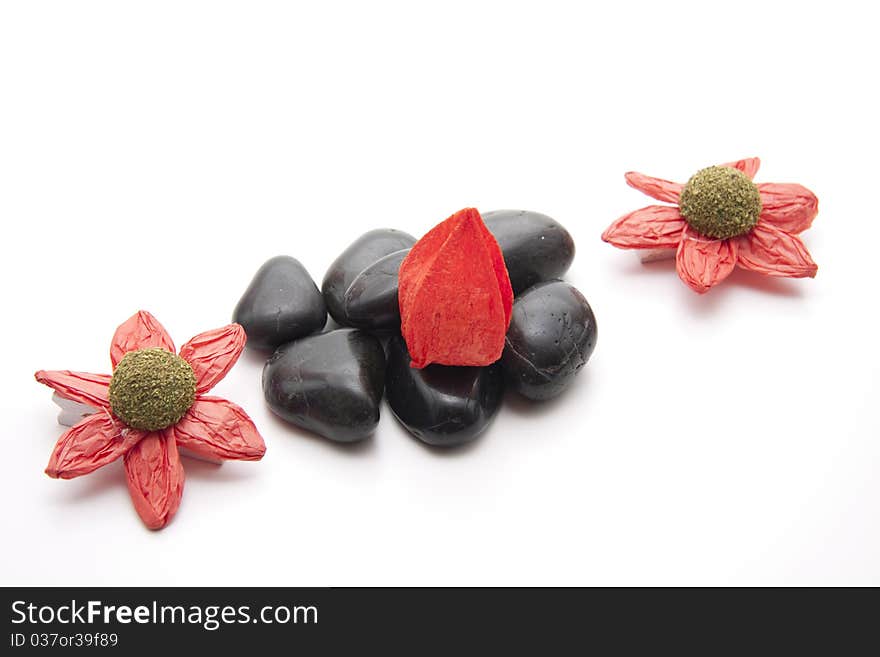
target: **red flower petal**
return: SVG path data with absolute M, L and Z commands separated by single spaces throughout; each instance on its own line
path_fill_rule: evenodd
M 112 339 L 110 354 L 112 364 L 114 369 L 125 354 L 131 351 L 146 348 L 159 347 L 175 353 L 174 343 L 165 329 L 151 314 L 145 311 L 139 311 L 118 327 Z
M 759 190 L 763 207 L 760 219 L 765 222 L 771 223 L 781 230 L 793 234 L 797 234 L 809 228 L 813 220 L 818 213 L 818 199 L 810 190 L 798 184 L 788 183 L 761 183 L 757 185 Z
M 738 254 L 738 264 L 744 268 L 767 275 L 799 278 L 815 276 L 818 268 L 800 238 L 787 233 L 773 225 L 764 222 L 760 222 L 749 234 L 737 238 Z
M 677 207 L 653 205 L 642 208 L 623 216 L 612 224 L 602 235 L 603 240 L 619 248 L 643 249 L 660 248 L 676 248 L 681 239 L 686 224 Z
M 177 424 L 167 430 L 175 437 L 178 445 L 208 458 L 214 458 L 252 461 L 261 459 L 266 450 L 264 442 L 249 416 L 238 406 L 221 398 L 200 396 L 189 410 Z
M 636 172 L 627 172 L 625 177 L 628 184 L 638 190 L 658 200 L 673 203 L 678 203 L 680 193 L 683 188 L 683 184 L 652 177 Z
M 402 331 L 415 368 L 422 368 L 431 363 L 464 366 L 482 366 L 495 362 L 501 355 L 511 315 L 513 295 L 509 278 L 498 243 L 485 226 L 478 211 L 472 208 L 466 208 L 437 225 L 413 246 L 399 269 L 399 301 Z
M 183 491 L 185 475 L 173 436 L 164 431 L 150 433 L 125 454 L 125 467 L 130 495 L 136 510 L 147 527 L 151 529 L 159 529 L 167 525 L 178 509 Z
M 231 324 L 224 327 L 204 332 L 196 336 L 181 347 L 179 355 L 191 365 L 195 374 L 197 383 L 196 393 L 206 392 L 216 385 L 227 373 L 237 361 L 244 347 L 247 338 L 244 329 L 238 324 Z
M 702 294 L 728 276 L 733 270 L 737 262 L 736 247 L 732 240 L 712 240 L 698 235 L 688 228 L 684 232 L 682 241 L 679 245 L 676 257 L 676 268 L 681 279 L 695 291 Z
M 99 412 L 85 418 L 65 432 L 57 442 L 46 469 L 46 474 L 54 478 L 70 479 L 90 473 L 124 455 L 144 437 L 144 432 L 131 429 L 107 412 Z
M 62 397 L 97 408 L 109 408 L 109 391 L 110 375 L 75 372 L 66 370 L 60 371 L 41 371 L 36 372 L 35 377 L 37 381 L 52 388 Z
M 757 172 L 760 166 L 760 159 L 756 157 L 753 157 L 723 164 L 722 166 L 734 168 L 739 170 L 746 174 L 751 179 L 753 179 Z

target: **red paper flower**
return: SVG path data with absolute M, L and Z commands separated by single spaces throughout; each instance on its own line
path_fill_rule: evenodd
M 422 368 L 432 363 L 457 366 L 484 366 L 499 360 L 504 347 L 505 335 L 511 319 L 513 294 L 506 266 L 498 243 L 486 227 L 478 211 L 473 208 L 465 208 L 434 227 L 413 246 L 399 268 L 399 304 L 401 319 L 401 331 L 411 356 L 411 367 Z
M 677 206 L 654 205 L 639 209 L 618 219 L 602 235 L 603 240 L 623 249 L 676 249 L 676 268 L 681 279 L 696 292 L 703 293 L 728 276 L 736 266 L 766 275 L 789 277 L 814 277 L 818 269 L 798 235 L 808 228 L 817 214 L 818 198 L 802 185 L 787 183 L 751 183 L 761 163 L 756 157 L 701 170 L 684 185 L 631 172 L 626 174 L 628 184 L 654 198 Z
M 264 442 L 250 418 L 237 404 L 205 394 L 222 379 L 237 360 L 246 342 L 245 331 L 236 323 L 198 335 L 184 345 L 177 356 L 169 334 L 151 314 L 141 310 L 117 328 L 109 351 L 115 375 L 59 371 L 38 371 L 36 380 L 54 389 L 60 396 L 99 409 L 62 434 L 55 447 L 45 472 L 51 477 L 67 479 L 85 475 L 123 456 L 130 494 L 137 512 L 149 529 L 160 529 L 170 521 L 179 507 L 184 485 L 184 472 L 177 447 L 210 459 L 260 460 L 265 452 Z

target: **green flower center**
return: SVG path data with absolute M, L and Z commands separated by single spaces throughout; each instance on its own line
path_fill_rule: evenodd
M 126 353 L 118 364 L 112 376 L 109 388 L 109 398 L 112 412 L 127 425 L 136 429 L 152 431 L 163 429 L 178 422 L 195 401 L 196 378 L 192 368 L 183 358 L 161 348 L 147 348 Z
M 762 208 L 759 188 L 742 172 L 732 167 L 712 166 L 701 170 L 692 176 L 682 190 L 679 201 L 680 212 L 689 225 L 700 234 L 715 239 L 726 239 L 747 233 L 757 224 Z

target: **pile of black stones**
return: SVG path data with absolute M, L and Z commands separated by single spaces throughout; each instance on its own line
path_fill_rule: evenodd
M 588 302 L 575 287 L 558 279 L 568 271 L 575 254 L 574 242 L 565 227 L 546 215 L 530 211 L 500 210 L 482 214 L 485 224 L 500 244 L 515 296 L 512 315 L 501 360 L 484 368 L 432 365 L 420 370 L 411 368 L 405 340 L 401 337 L 397 290 L 399 266 L 417 239 L 401 230 L 377 229 L 365 233 L 344 250 L 327 270 L 320 291 L 300 261 L 288 256 L 273 257 L 259 269 L 234 310 L 233 320 L 243 326 L 251 349 L 273 353 L 263 368 L 262 387 L 269 408 L 284 420 L 337 442 L 352 443 L 369 437 L 378 423 L 382 398 L 386 397 L 393 414 L 412 435 L 429 445 L 452 446 L 472 441 L 488 427 L 501 406 L 505 385 L 531 400 L 544 400 L 560 395 L 590 358 L 597 339 L 596 320 Z M 328 313 L 337 327 L 326 330 Z

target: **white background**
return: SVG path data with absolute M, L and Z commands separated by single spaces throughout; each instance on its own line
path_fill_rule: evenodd
M 3 233 L 2 402 L 2 584 L 321 585 L 420 584 L 880 584 L 880 444 L 877 300 L 877 24 L 855 3 L 482 3 L 240 3 L 7 2 L 0 9 L 0 217 Z M 109 340 L 116 326 L 140 307 L 152 311 L 180 345 L 195 333 L 227 323 L 235 304 L 261 262 L 281 252 L 300 258 L 318 282 L 337 253 L 368 228 L 388 226 L 420 235 L 457 209 L 531 208 L 554 216 L 572 232 L 579 251 L 568 277 L 592 302 L 601 331 L 595 355 L 572 389 L 556 401 L 537 406 L 509 397 L 489 432 L 469 448 L 438 455 L 408 436 L 385 407 L 374 438 L 355 448 L 342 448 L 273 419 L 262 402 L 259 358 L 247 353 L 215 391 L 247 408 L 269 445 L 262 463 L 187 464 L 186 492 L 176 520 L 162 532 L 148 532 L 132 510 L 120 462 L 76 481 L 53 481 L 42 473 L 59 433 L 50 391 L 32 380 L 37 368 L 107 372 Z M 804 183 L 820 197 L 820 214 L 805 240 L 820 268 L 816 280 L 769 280 L 740 271 L 704 297 L 680 283 L 670 263 L 641 266 L 635 255 L 601 243 L 600 233 L 617 216 L 652 202 L 623 183 L 627 169 L 682 181 L 702 166 L 757 154 L 765 162 L 756 180 Z

